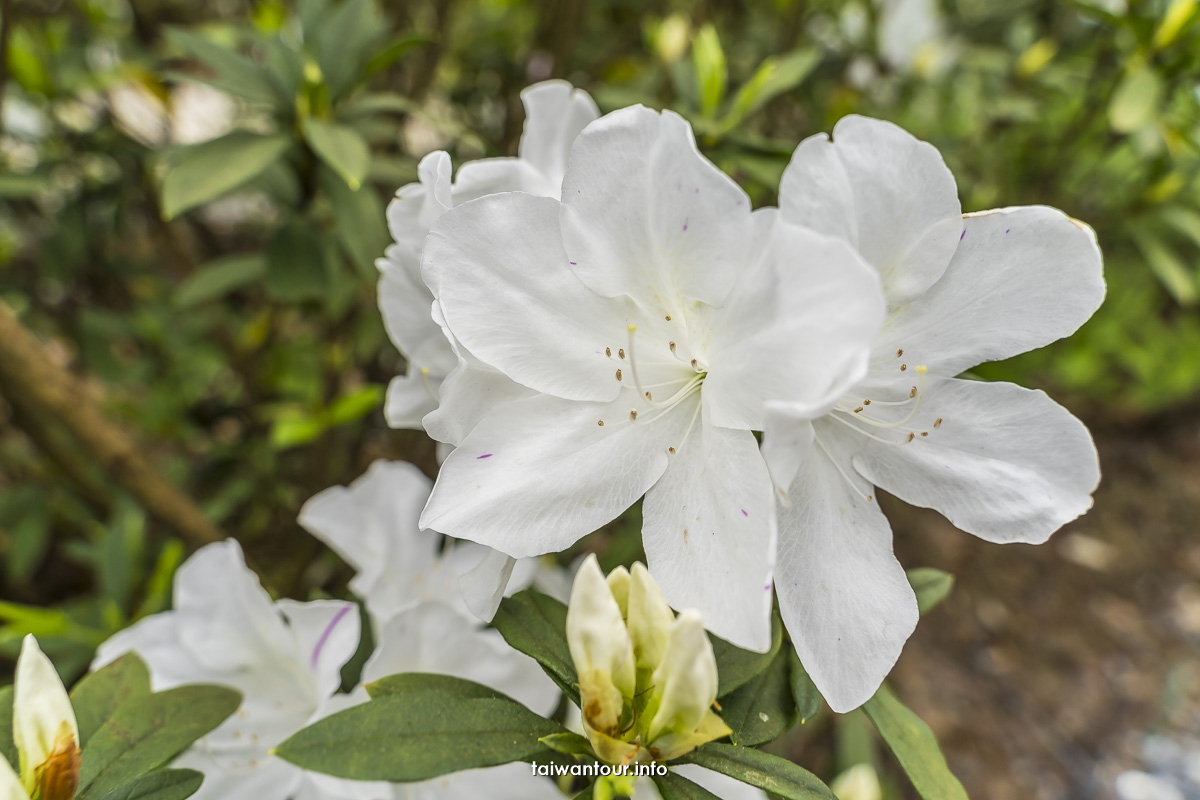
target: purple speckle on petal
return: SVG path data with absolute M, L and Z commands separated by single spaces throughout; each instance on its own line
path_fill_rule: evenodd
M 837 637 L 837 641 L 839 642 L 841 641 L 841 637 Z
M 745 509 L 741 509 L 741 512 L 745 518 L 749 516 L 747 511 Z
M 577 262 L 573 261 L 569 261 L 569 264 L 573 266 L 577 265 Z
M 311 656 L 310 664 L 313 669 L 317 668 L 318 661 L 322 650 L 334 629 L 349 612 L 354 606 L 351 604 L 346 604 L 334 617 L 321 634 Z
M 965 238 L 966 230 L 964 229 L 961 234 L 960 237 L 960 241 L 961 241 Z
M 685 218 L 685 223 L 684 221 L 682 229 L 685 233 L 688 229 L 688 223 L 690 218 Z
M 477 460 L 487 459 L 488 458 L 492 457 L 493 453 L 486 453 L 478 456 L 477 455 Z
M 769 583 L 764 586 L 764 590 L 766 591 L 770 591 L 772 589 L 772 585 Z
M 1009 233 L 1011 229 L 1006 229 L 1005 234 Z

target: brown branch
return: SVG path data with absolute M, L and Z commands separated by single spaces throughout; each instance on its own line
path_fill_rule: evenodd
M 226 537 L 184 494 L 163 479 L 160 473 L 143 458 L 131 436 L 103 414 L 88 396 L 78 379 L 52 362 L 42 345 L 21 325 L 8 308 L 0 304 L 0 375 L 6 390 L 19 395 L 21 405 L 36 407 L 59 421 L 69 430 L 105 473 L 122 486 L 151 514 L 196 546 L 222 540 Z

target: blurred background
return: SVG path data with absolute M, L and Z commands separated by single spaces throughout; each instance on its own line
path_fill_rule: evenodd
M 795 144 L 851 112 L 891 119 L 939 148 L 956 176 L 965 211 L 1031 203 L 1055 206 L 1095 227 L 1105 256 L 1108 301 L 1074 338 L 977 373 L 1046 389 L 1093 427 L 1106 476 L 1092 512 L 1041 547 L 988 545 L 956 531 L 937 515 L 889 503 L 902 563 L 943 568 L 959 576 L 952 595 L 922 622 L 893 676 L 899 694 L 931 724 L 972 797 L 1106 799 L 1200 798 L 1200 119 L 1200 8 L 1195 1 L 757 0 L 0 0 L 0 299 L 7 306 L 0 348 L 0 662 L 32 631 L 69 679 L 85 670 L 95 646 L 120 628 L 169 606 L 172 571 L 190 551 L 221 532 L 238 538 L 272 592 L 303 598 L 343 593 L 349 569 L 295 524 L 300 503 L 325 487 L 354 480 L 374 458 L 404 458 L 436 471 L 433 444 L 420 432 L 388 430 L 380 412 L 386 382 L 406 367 L 386 337 L 375 303 L 376 259 L 389 241 L 382 210 L 425 152 L 446 148 L 456 161 L 514 153 L 524 119 L 518 92 L 529 83 L 558 76 L 590 91 L 604 111 L 635 102 L 679 111 L 692 121 L 703 151 L 767 206 Z M 878 764 L 888 797 L 908 797 L 906 783 L 858 719 L 825 713 L 775 746 L 826 778 L 862 760 Z M 621 520 L 583 544 L 614 562 L 637 554 L 636 524 Z

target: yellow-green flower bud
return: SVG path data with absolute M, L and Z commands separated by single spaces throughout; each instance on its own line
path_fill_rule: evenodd
M 0 755 L 0 800 L 28 800 L 28 795 L 20 779 L 5 759 Z
M 653 716 L 648 729 L 648 737 L 659 760 L 668 760 L 691 750 L 703 743 L 729 734 L 730 730 L 712 710 L 718 684 L 717 666 L 711 644 L 704 630 L 700 614 L 692 609 L 682 612 L 671 628 L 662 659 L 653 676 L 653 684 L 658 701 L 656 707 L 647 706 L 648 713 L 653 707 Z
M 25 794 L 37 800 L 72 800 L 79 780 L 80 758 L 78 725 L 67 692 L 53 665 L 40 649 L 31 634 L 25 638 L 16 668 L 13 707 L 13 738 L 18 751 L 21 783 Z
M 627 698 L 635 692 L 635 670 L 632 648 L 619 605 L 601 571 L 593 554 L 581 566 L 574 582 L 567 615 L 566 630 L 569 649 L 578 674 L 581 696 L 583 718 L 588 727 L 614 738 L 618 738 Z
M 622 617 L 628 619 L 628 607 L 630 587 L 630 573 L 625 567 L 620 566 L 610 572 L 606 580 L 610 590 L 620 609 Z
M 645 566 L 636 562 L 631 570 L 628 600 L 627 626 L 632 643 L 636 663 L 639 668 L 655 669 L 662 659 L 671 628 L 675 621 L 674 614 Z

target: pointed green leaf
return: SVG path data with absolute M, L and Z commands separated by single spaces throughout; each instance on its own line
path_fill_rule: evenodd
M 1132 229 L 1132 234 L 1135 242 L 1152 270 L 1162 285 L 1180 305 L 1187 307 L 1196 303 L 1200 293 L 1197 276 L 1184 265 L 1176 253 L 1153 234 L 1139 229 Z
M 729 112 L 721 121 L 721 130 L 726 131 L 738 125 L 746 118 L 767 104 L 771 99 L 800 85 L 820 61 L 820 51 L 814 48 L 805 48 L 777 57 L 770 57 L 764 60 L 750 80 L 742 85 L 732 101 Z
M 553 598 L 532 590 L 525 590 L 502 601 L 492 622 L 494 626 L 511 646 L 535 659 L 543 669 L 577 705 L 579 701 L 578 680 L 566 639 L 566 606 Z
M 327 259 L 325 241 L 311 223 L 303 219 L 292 219 L 277 229 L 268 245 L 266 285 L 271 295 L 281 301 L 294 302 L 325 297 L 333 280 L 332 270 Z
M 373 0 L 343 0 L 326 14 L 318 27 L 311 31 L 315 54 L 331 96 L 336 98 L 354 85 L 365 57 L 373 48 L 372 43 L 385 28 Z
M 187 76 L 193 80 L 199 80 L 249 101 L 277 105 L 288 102 L 281 87 L 264 67 L 246 56 L 182 28 L 168 28 L 166 32 L 167 41 L 176 49 L 200 61 L 212 71 L 212 77 L 202 78 Z
M 773 740 L 790 728 L 796 719 L 796 706 L 792 696 L 789 679 L 787 654 L 780 650 L 765 670 L 738 689 L 722 698 L 720 715 L 731 730 L 730 739 L 734 744 L 744 746 L 756 746 Z
M 967 795 L 958 779 L 951 773 L 932 731 L 920 718 L 900 702 L 885 684 L 862 708 L 866 713 L 898 760 L 921 797 L 927 800 L 967 800 Z
M 103 795 L 99 800 L 183 800 L 193 795 L 200 787 L 204 778 L 203 773 L 189 769 L 164 769 L 154 771 L 120 786 Z
M 697 92 L 700 102 L 700 111 L 709 118 L 714 114 L 724 98 L 728 76 L 725 56 L 715 27 L 711 24 L 706 24 L 695 36 L 692 46 L 693 63 L 696 75 Z
M 486 698 L 466 698 L 442 691 L 423 690 L 383 696 L 322 719 L 293 735 L 275 749 L 275 754 L 297 766 L 348 779 L 402 782 L 421 781 L 462 770 L 491 766 L 554 754 L 537 739 L 565 730 L 557 723 L 544 719 L 513 700 Z
M 224 687 L 204 685 L 189 685 L 124 702 L 91 738 L 81 767 L 79 800 L 96 800 L 116 788 L 162 765 L 219 725 L 237 709 L 241 701 L 239 692 Z
M 594 760 L 596 756 L 587 738 L 578 734 L 569 732 L 553 734 L 541 738 L 539 741 L 555 752 L 573 756 L 584 756 Z
M 793 699 L 796 704 L 799 723 L 803 725 L 812 720 L 820 710 L 822 697 L 800 660 L 793 647 L 789 645 L 787 649 L 788 653 L 790 686 Z
M 663 800 L 720 800 L 720 798 L 701 786 L 677 774 L 669 772 L 665 775 L 654 775 L 653 781 Z
M 136 653 L 130 652 L 95 672 L 88 674 L 77 683 L 70 693 L 71 702 L 75 712 L 80 735 L 80 747 L 85 748 L 93 735 L 113 716 L 121 705 L 127 701 L 151 695 L 150 676 L 145 664 Z
M 739 648 L 722 639 L 711 634 L 709 635 L 718 667 L 718 686 L 717 697 L 721 698 L 747 683 L 753 678 L 761 673 L 770 665 L 781 648 L 782 636 L 782 625 L 778 615 L 774 615 L 772 622 L 772 637 L 770 649 L 765 653 L 759 653 Z
M 389 67 L 412 49 L 420 45 L 432 43 L 435 39 L 426 33 L 413 31 L 403 34 L 395 38 L 386 46 L 371 56 L 364 67 L 364 74 L 372 75 Z
M 243 131 L 236 131 L 221 137 L 186 148 L 171 155 L 171 162 L 162 184 L 162 213 L 169 219 L 195 207 L 216 199 L 240 187 L 261 173 L 286 153 L 290 143 L 289 138 L 280 134 L 264 136 Z
M 264 253 L 253 253 L 228 256 L 202 265 L 184 281 L 175 294 L 174 301 L 178 308 L 189 308 L 207 301 L 222 297 L 236 290 L 259 280 L 265 275 L 267 262 Z
M 955 580 L 954 576 L 944 571 L 929 567 L 909 569 L 906 576 L 916 595 L 920 615 L 923 615 L 939 604 L 949 593 L 953 587 Z
M 677 763 L 692 763 L 719 772 L 788 800 L 836 800 L 835 796 L 824 783 L 811 773 L 788 760 L 751 748 L 715 743 L 709 743 L 679 759 Z
M 340 175 L 350 188 L 356 190 L 360 187 L 368 172 L 370 164 L 370 149 L 365 139 L 350 127 L 313 118 L 308 120 L 304 129 L 305 138 L 319 158 Z
M 365 686 L 370 697 L 375 698 L 397 695 L 413 692 L 441 691 L 468 699 L 497 699 L 512 700 L 508 696 L 487 686 L 469 680 L 438 673 L 407 672 L 387 676 Z

